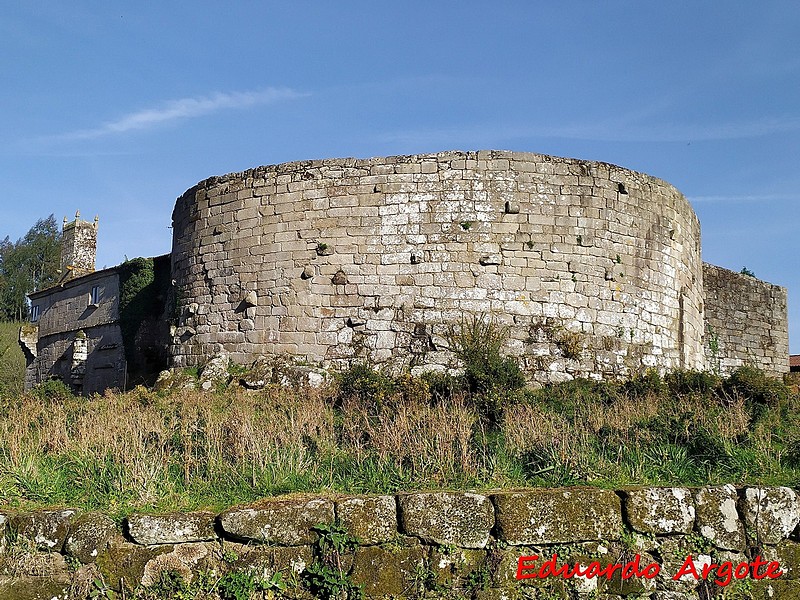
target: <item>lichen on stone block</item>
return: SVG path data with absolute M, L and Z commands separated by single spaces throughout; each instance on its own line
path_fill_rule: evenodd
M 400 520 L 403 533 L 417 537 L 427 542 L 437 544 L 451 544 L 465 548 L 482 548 L 486 546 L 494 521 L 494 508 L 488 497 L 479 494 L 450 492 L 407 493 L 398 496 L 400 511 Z
M 611 540 L 619 538 L 623 528 L 620 499 L 613 491 L 587 488 L 563 488 L 559 489 L 537 489 L 520 492 L 499 493 L 492 496 L 497 512 L 497 526 L 499 538 L 509 544 L 522 545 L 564 543 L 605 539 Z
M 634 530 L 644 533 L 651 533 L 659 535 L 685 533 L 691 532 L 695 521 L 695 511 L 694 500 L 690 491 L 686 488 L 675 487 L 673 488 L 647 488 L 630 490 L 626 491 L 624 504 L 626 519 Z

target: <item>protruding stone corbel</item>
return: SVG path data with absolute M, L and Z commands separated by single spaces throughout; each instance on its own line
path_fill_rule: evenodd
M 258 305 L 258 297 L 256 291 L 252 290 L 246 293 L 242 299 L 242 304 L 246 307 L 254 307 Z

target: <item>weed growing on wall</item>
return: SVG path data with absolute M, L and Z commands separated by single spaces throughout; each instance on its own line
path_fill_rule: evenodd
M 155 302 L 156 296 L 152 287 L 155 280 L 155 276 L 153 260 L 149 258 L 136 258 L 123 263 L 118 267 L 120 286 L 119 305 L 120 323 L 127 360 L 131 362 L 135 360 L 136 347 L 135 342 L 135 336 L 142 322 L 158 310 L 158 306 Z
M 313 596 L 325 600 L 360 600 L 364 597 L 362 587 L 353 584 L 342 565 L 342 558 L 344 554 L 352 553 L 358 545 L 358 540 L 349 535 L 345 529 L 338 523 L 324 523 L 316 525 L 312 528 L 319 536 L 314 548 L 315 559 L 302 574 L 302 581 L 304 585 Z
M 516 360 L 512 357 L 502 356 L 501 350 L 508 338 L 509 332 L 508 327 L 502 325 L 493 320 L 482 315 L 462 319 L 459 324 L 450 326 L 447 335 L 447 340 L 451 350 L 463 367 L 463 376 L 466 386 L 476 401 L 479 411 L 487 417 L 491 423 L 497 423 L 500 416 L 503 399 L 507 393 L 521 389 L 525 384 L 524 376 Z
M 119 279 L 119 321 L 128 368 L 128 372 L 137 383 L 140 372 L 152 372 L 155 364 L 165 366 L 166 362 L 163 350 L 153 344 L 141 343 L 139 336 L 147 323 L 151 329 L 164 326 L 161 319 L 169 295 L 170 279 L 169 271 L 161 258 L 136 258 L 123 263 L 118 267 Z
M 707 324 L 708 345 L 710 356 L 711 369 L 714 374 L 719 375 L 720 371 L 720 346 L 719 337 L 711 324 Z
M 258 592 L 266 592 L 270 595 L 260 597 L 280 597 L 287 587 L 283 581 L 280 572 L 276 573 L 268 580 L 260 577 L 252 571 L 231 571 L 220 576 L 211 571 L 200 571 L 188 582 L 181 573 L 173 570 L 164 570 L 159 574 L 159 578 L 154 584 L 137 587 L 133 592 L 133 598 L 141 600 L 251 600 Z M 92 598 L 106 598 L 113 599 L 119 597 L 105 583 L 98 581 Z

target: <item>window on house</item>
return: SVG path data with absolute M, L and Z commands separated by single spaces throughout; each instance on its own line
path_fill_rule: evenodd
M 99 305 L 102 295 L 101 286 L 93 286 L 91 290 L 90 299 L 90 305 L 95 306 Z
M 40 309 L 39 305 L 32 305 L 30 311 L 30 321 L 32 322 L 36 322 L 39 320 L 40 314 Z

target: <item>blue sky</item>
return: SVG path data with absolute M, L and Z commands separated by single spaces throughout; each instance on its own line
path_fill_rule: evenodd
M 362 157 L 452 150 L 511 149 L 610 162 L 668 180 L 690 199 L 702 223 L 704 260 L 737 271 L 745 266 L 761 278 L 789 288 L 791 350 L 800 353 L 800 235 L 800 34 L 800 3 L 793 1 L 501 1 L 373 1 L 218 2 L 0 1 L 0 174 L 3 192 L 0 237 L 20 238 L 39 217 L 100 216 L 98 266 L 112 266 L 127 258 L 169 252 L 170 218 L 175 198 L 204 177 L 292 160 L 351 156 Z

